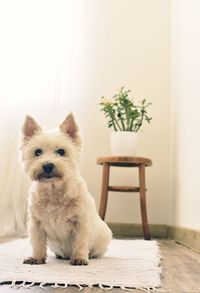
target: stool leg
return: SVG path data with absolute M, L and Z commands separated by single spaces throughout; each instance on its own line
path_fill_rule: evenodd
M 139 176 L 140 194 L 140 203 L 141 213 L 143 229 L 144 237 L 145 240 L 150 240 L 150 234 L 149 229 L 147 216 L 146 201 L 146 195 L 145 178 L 145 165 L 143 164 L 142 163 L 139 167 Z
M 104 163 L 103 166 L 103 176 L 102 180 L 101 195 L 100 203 L 99 212 L 100 217 L 104 220 L 106 211 L 107 203 L 108 193 L 109 175 L 109 171 L 110 167 L 108 163 Z

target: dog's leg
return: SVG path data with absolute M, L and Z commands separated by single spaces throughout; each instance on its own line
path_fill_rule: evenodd
M 29 231 L 31 240 L 32 248 L 32 256 L 28 258 L 25 259 L 23 263 L 26 264 L 32 264 L 30 265 L 37 264 L 44 264 L 46 259 L 46 246 L 47 242 L 45 233 L 41 226 L 40 222 L 35 219 L 32 216 L 30 223 L 30 229 Z
M 88 265 L 88 258 L 89 252 L 88 247 L 88 243 L 87 228 L 85 227 L 79 227 L 78 231 L 77 229 L 74 236 L 74 241 L 72 245 L 72 254 L 70 260 L 70 264 L 73 265 Z

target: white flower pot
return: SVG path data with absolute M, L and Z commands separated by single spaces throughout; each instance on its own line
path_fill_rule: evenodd
M 136 154 L 138 142 L 138 133 L 133 132 L 129 131 L 121 131 L 117 132 L 111 132 L 111 136 L 110 139 L 112 155 L 123 156 L 133 156 Z

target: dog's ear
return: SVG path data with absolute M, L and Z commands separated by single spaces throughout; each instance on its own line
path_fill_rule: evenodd
M 60 125 L 60 130 L 69 136 L 73 141 L 77 142 L 77 141 L 79 138 L 79 128 L 72 113 L 69 113 L 65 119 Z
M 30 138 L 35 134 L 40 131 L 41 131 L 41 128 L 31 116 L 27 115 L 25 119 L 24 124 L 22 128 L 22 132 L 25 138 Z

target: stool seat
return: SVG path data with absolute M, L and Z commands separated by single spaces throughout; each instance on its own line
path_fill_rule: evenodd
M 107 163 L 111 166 L 133 167 L 137 167 L 141 164 L 143 164 L 146 166 L 150 166 L 152 165 L 152 161 L 150 159 L 142 157 L 126 156 L 108 156 L 106 157 L 101 157 L 97 158 L 97 164 L 102 165 L 105 163 Z
M 145 167 L 152 166 L 152 161 L 148 158 L 132 156 L 108 156 L 102 157 L 97 158 L 97 165 L 103 165 L 103 175 L 102 182 L 101 195 L 99 213 L 100 217 L 104 220 L 106 211 L 108 195 L 108 191 L 115 192 L 123 192 L 127 193 L 132 192 L 136 193 L 136 192 L 140 194 L 140 205 L 142 222 L 144 235 L 144 239 L 150 240 L 150 235 L 147 217 L 146 200 L 145 172 Z M 119 167 L 138 167 L 139 171 L 139 186 L 109 186 L 110 166 Z

